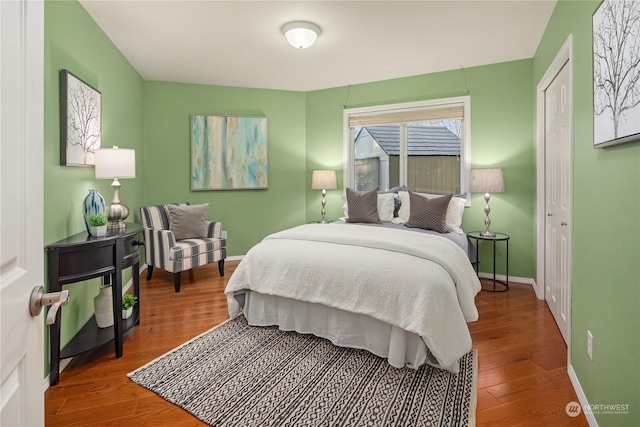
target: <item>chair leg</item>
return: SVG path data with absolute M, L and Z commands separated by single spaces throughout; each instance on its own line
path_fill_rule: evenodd
M 218 266 L 219 272 L 221 277 L 224 277 L 224 259 L 222 259 L 218 261 Z
M 174 283 L 175 291 L 176 293 L 180 292 L 181 280 L 181 272 L 175 272 L 174 275 Z
M 147 270 L 147 275 L 146 280 L 149 281 L 151 279 L 153 271 L 154 266 L 150 265 L 148 265 Z

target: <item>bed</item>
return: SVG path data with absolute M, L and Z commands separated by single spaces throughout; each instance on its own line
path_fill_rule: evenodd
M 314 334 L 329 339 L 336 345 L 365 349 L 388 360 L 392 366 L 416 368 L 426 363 L 454 372 L 458 372 L 458 360 L 472 348 L 467 323 L 478 319 L 474 299 L 481 286 L 469 259 L 469 244 L 465 234 L 450 232 L 443 233 L 418 227 L 411 228 L 383 212 L 384 206 L 374 210 L 376 221 L 361 222 L 354 208 L 344 211 L 349 214 L 345 221 L 327 224 L 307 224 L 272 234 L 249 250 L 234 272 L 225 289 L 231 318 L 243 314 L 251 325 L 261 326 L 278 325 L 280 329 Z

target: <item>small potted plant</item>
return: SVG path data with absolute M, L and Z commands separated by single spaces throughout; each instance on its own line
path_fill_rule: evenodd
M 124 294 L 122 298 L 122 318 L 124 319 L 128 319 L 132 314 L 133 310 L 133 306 L 136 304 L 137 300 L 137 296 L 134 296 L 130 294 Z
M 106 235 L 108 218 L 106 214 L 95 214 L 89 218 L 90 234 L 97 237 L 101 237 Z

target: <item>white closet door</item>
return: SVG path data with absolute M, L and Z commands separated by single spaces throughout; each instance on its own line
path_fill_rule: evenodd
M 572 96 L 569 81 L 569 67 L 566 63 L 545 91 L 545 182 L 546 204 L 545 251 L 545 299 L 566 342 L 569 338 L 571 295 L 571 248 L 572 146 L 572 117 L 571 108 Z

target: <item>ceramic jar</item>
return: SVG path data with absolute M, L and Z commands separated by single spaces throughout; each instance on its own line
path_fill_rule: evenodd
M 97 324 L 99 328 L 106 328 L 111 326 L 114 324 L 112 294 L 112 288 L 110 285 L 101 287 L 98 295 L 94 299 L 95 316 Z

